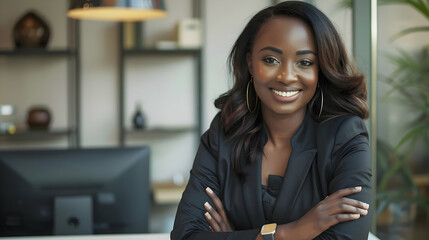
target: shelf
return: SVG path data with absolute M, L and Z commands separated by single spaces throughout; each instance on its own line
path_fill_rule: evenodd
M 145 55 L 156 54 L 175 55 L 196 55 L 200 54 L 201 50 L 202 49 L 125 49 L 124 51 L 124 55 Z
M 0 133 L 0 140 L 12 140 L 17 139 L 15 140 L 30 139 L 44 139 L 61 137 L 69 135 L 72 131 L 73 130 L 65 129 L 57 129 L 55 130 L 28 130 L 18 131 L 14 134 L 4 133 Z
M 155 183 L 152 183 L 151 186 L 153 192 L 154 202 L 157 204 L 177 204 L 181 201 L 182 194 L 186 187 L 186 182 L 182 184 L 178 185 L 171 182 L 159 182 Z
M 67 56 L 72 55 L 76 52 L 75 51 L 68 49 L 51 49 L 36 48 L 32 49 L 0 49 L 0 56 Z
M 193 131 L 197 131 L 197 128 L 194 126 L 191 126 L 187 127 L 158 127 L 147 129 L 128 129 L 126 132 L 126 134 L 130 135 L 147 134 L 172 134 L 183 133 Z

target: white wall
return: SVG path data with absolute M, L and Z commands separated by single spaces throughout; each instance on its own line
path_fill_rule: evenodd
M 80 24 L 81 48 L 81 81 L 80 94 L 81 104 L 80 108 L 81 124 L 81 145 L 84 147 L 92 147 L 115 146 L 119 145 L 119 114 L 118 69 L 118 59 L 119 53 L 117 47 L 119 43 L 117 36 L 119 32 L 116 23 L 83 20 Z
M 340 8 L 339 3 L 343 0 L 313 0 L 315 6 L 317 6 L 323 13 L 327 15 L 339 33 L 343 40 L 347 50 L 350 56 L 351 56 L 353 52 L 352 49 L 353 45 L 352 40 L 352 13 L 351 9 Z
M 273 1 L 267 0 L 262 1 L 258 0 L 248 1 L 250 0 L 215 0 L 217 1 L 206 0 L 205 3 L 203 15 L 205 18 L 205 32 L 204 69 L 204 102 L 203 129 L 208 128 L 212 119 L 218 111 L 214 106 L 214 100 L 221 94 L 227 91 L 232 85 L 232 79 L 230 78 L 229 71 L 226 61 L 230 51 L 236 39 L 252 16 L 261 9 L 270 5 Z

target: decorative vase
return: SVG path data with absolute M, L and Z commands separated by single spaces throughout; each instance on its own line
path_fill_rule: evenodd
M 134 114 L 133 121 L 133 125 L 135 129 L 142 129 L 146 128 L 146 121 L 145 116 L 142 111 L 141 106 L 141 104 L 137 104 L 136 108 L 136 112 Z
M 35 12 L 29 11 L 22 17 L 17 22 L 14 27 L 13 33 L 15 45 L 18 48 L 46 48 L 50 35 L 50 31 L 48 26 L 44 20 L 39 16 Z
M 33 130 L 44 130 L 48 129 L 51 119 L 51 115 L 48 109 L 43 107 L 32 107 L 28 112 L 27 119 L 27 123 L 30 129 Z

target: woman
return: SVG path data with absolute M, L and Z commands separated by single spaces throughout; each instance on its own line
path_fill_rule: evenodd
M 249 22 L 234 45 L 229 58 L 236 81 L 232 89 L 218 98 L 214 103 L 221 111 L 214 119 L 209 130 L 201 137 L 201 144 L 195 159 L 189 182 L 179 205 L 171 238 L 178 239 L 367 239 L 370 223 L 368 213 L 371 196 L 371 173 L 367 130 L 362 119 L 368 117 L 365 80 L 349 62 L 342 40 L 327 17 L 313 6 L 304 2 L 286 1 L 258 12 Z

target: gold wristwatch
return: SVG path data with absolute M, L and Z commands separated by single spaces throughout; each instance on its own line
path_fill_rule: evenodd
M 261 230 L 261 234 L 264 240 L 274 240 L 274 234 L 276 231 L 277 224 L 275 223 L 270 223 L 272 224 L 267 224 L 263 225 Z

